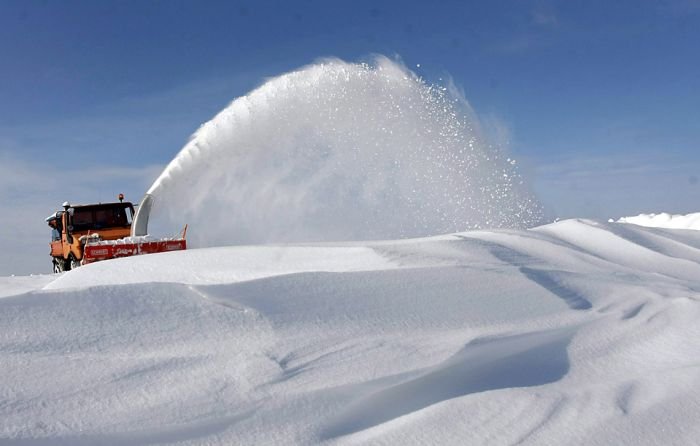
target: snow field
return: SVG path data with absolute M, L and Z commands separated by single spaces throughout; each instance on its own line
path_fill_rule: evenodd
M 2 278 L 4 298 L 0 300 L 0 444 L 454 444 L 667 444 L 688 445 L 700 438 L 700 274 L 700 233 L 572 220 L 528 230 L 474 231 L 439 237 L 396 241 L 308 245 L 214 248 L 136 257 L 93 264 L 59 276 L 47 285 L 46 278 Z

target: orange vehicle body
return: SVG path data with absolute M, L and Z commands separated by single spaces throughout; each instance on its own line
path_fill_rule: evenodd
M 52 229 L 52 240 L 50 244 L 50 254 L 53 259 L 54 267 L 54 272 L 67 271 L 80 265 L 84 258 L 84 252 L 85 246 L 90 236 L 98 236 L 102 240 L 118 240 L 129 236 L 131 231 L 131 223 L 134 213 L 134 207 L 131 202 L 121 202 L 73 206 L 66 203 L 63 211 L 59 211 L 46 219 L 48 224 Z
M 89 263 L 129 256 L 187 250 L 186 238 L 187 226 L 186 224 L 178 237 L 155 239 L 149 236 L 147 232 L 148 215 L 152 204 L 152 198 L 147 194 L 140 206 L 141 220 L 132 203 L 123 201 L 123 194 L 119 194 L 119 202 L 72 206 L 67 202 L 63 204 L 63 210 L 55 213 L 45 220 L 52 229 L 52 240 L 50 244 L 50 254 L 52 258 L 54 273 L 61 273 Z

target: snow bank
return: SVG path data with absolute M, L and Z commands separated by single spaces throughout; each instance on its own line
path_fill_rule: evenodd
M 189 241 L 195 246 L 400 238 L 441 234 L 483 227 L 529 227 L 540 221 L 540 209 L 518 175 L 516 162 L 486 140 L 465 99 L 445 86 L 428 84 L 399 63 L 379 56 L 372 65 L 347 63 L 333 58 L 272 79 L 244 97 L 238 98 L 210 121 L 202 125 L 148 191 L 155 198 L 150 224 L 164 226 L 153 233 L 173 233 L 189 223 Z
M 394 267 L 390 261 L 376 253 L 373 249 L 362 246 L 353 247 L 311 246 L 288 247 L 280 246 L 243 247 L 210 248 L 162 253 L 157 256 L 145 255 L 90 264 L 62 276 L 46 286 L 49 290 L 132 283 L 171 282 L 192 285 L 205 285 L 246 281 L 267 277 L 313 271 L 342 272 L 381 269 L 390 269 Z
M 700 232 L 664 230 L 570 219 L 531 230 L 476 231 L 426 239 L 324 245 L 217 248 L 141 256 L 97 263 L 60 275 L 51 283 L 28 280 L 0 301 L 0 444 L 133 445 L 160 444 L 524 444 L 623 445 L 694 444 L 700 436 L 700 281 Z
M 685 215 L 662 213 L 657 214 L 653 213 L 649 214 L 641 214 L 637 216 L 623 217 L 616 221 L 619 223 L 627 223 L 641 226 L 677 229 L 687 229 L 700 230 L 700 213 L 693 213 Z
M 128 244 L 134 244 L 150 242 L 180 240 L 180 237 L 155 237 L 150 235 L 136 236 L 130 236 L 114 240 L 103 240 L 99 237 L 99 233 L 95 233 L 90 237 L 84 236 L 89 245 L 106 246 L 114 246 Z

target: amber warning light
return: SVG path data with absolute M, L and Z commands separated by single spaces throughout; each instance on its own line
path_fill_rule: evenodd
M 124 197 L 123 193 L 120 193 L 118 196 L 119 201 L 122 202 L 123 202 Z

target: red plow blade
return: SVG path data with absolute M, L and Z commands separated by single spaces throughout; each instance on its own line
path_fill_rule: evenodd
M 116 258 L 145 254 L 149 254 L 173 251 L 186 250 L 186 239 L 179 239 L 177 240 L 169 240 L 147 241 L 128 243 L 100 244 L 87 244 L 84 248 L 82 264 L 87 264 L 99 261 Z

